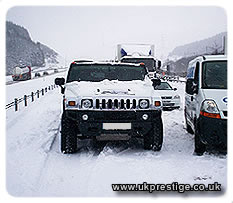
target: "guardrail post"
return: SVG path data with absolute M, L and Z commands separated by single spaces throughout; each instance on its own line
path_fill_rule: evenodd
M 50 90 L 50 86 L 48 86 L 48 90 Z
M 47 91 L 47 86 L 45 89 L 45 94 Z
M 31 92 L 32 103 L 34 100 L 34 94 L 35 93 Z
M 39 98 L 39 90 L 37 90 L 37 98 Z
M 53 90 L 53 85 L 51 85 L 51 89 Z
M 24 95 L 24 101 L 26 107 L 27 105 L 27 95 Z
M 44 89 L 42 89 L 42 97 L 44 94 Z
M 18 99 L 16 97 L 14 103 L 15 107 L 15 111 L 18 111 Z

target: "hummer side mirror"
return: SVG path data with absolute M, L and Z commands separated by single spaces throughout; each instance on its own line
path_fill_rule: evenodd
M 153 87 L 159 86 L 161 84 L 161 80 L 157 78 L 155 78 L 151 80 L 153 84 L 152 83 Z
M 55 84 L 60 86 L 65 84 L 65 79 L 63 78 L 56 78 L 55 80 Z
M 64 94 L 65 89 L 62 85 L 66 84 L 65 83 L 65 79 L 63 78 L 56 78 L 55 80 L 55 84 L 61 87 L 61 93 Z
M 173 88 L 174 91 L 178 90 L 176 89 L 178 88 Z

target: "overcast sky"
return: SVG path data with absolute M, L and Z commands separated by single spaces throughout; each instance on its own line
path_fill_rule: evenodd
M 52 48 L 67 59 L 67 62 L 80 58 L 107 59 L 114 59 L 116 52 L 116 45 L 120 43 L 149 43 L 155 45 L 157 57 L 164 58 L 177 46 L 185 44 L 210 37 L 222 32 L 227 31 L 227 18 L 224 9 L 217 7 L 185 7 L 135 6 L 97 6 L 57 7 L 53 6 L 49 7 L 41 7 L 37 6 L 29 7 L 24 7 L 14 7 L 9 10 L 7 14 L 7 20 L 11 21 L 26 28 L 29 32 L 33 41 L 38 41 Z

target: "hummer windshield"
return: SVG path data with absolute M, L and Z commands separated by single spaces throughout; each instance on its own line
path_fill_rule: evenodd
M 155 71 L 155 60 L 152 58 L 124 58 L 120 61 L 122 62 L 129 63 L 144 63 L 146 67 L 148 70 L 148 71 L 152 72 L 150 71 Z
M 120 65 L 102 64 L 89 64 L 83 65 L 72 64 L 68 73 L 67 80 L 67 82 L 78 81 L 86 81 L 97 82 L 102 81 L 106 79 L 111 80 L 127 81 L 138 80 L 144 80 L 145 77 L 147 73 L 145 67 L 141 66 Z
M 227 89 L 227 61 L 207 61 L 209 62 L 204 62 L 202 66 L 203 66 L 202 71 L 202 88 L 209 89 Z

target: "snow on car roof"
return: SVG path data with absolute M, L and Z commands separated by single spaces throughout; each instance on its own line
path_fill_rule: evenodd
M 80 64 L 85 65 L 95 65 L 93 64 L 98 65 L 125 65 L 138 66 L 136 67 L 140 66 L 140 64 L 130 63 L 114 62 L 98 61 L 86 62 L 82 62 L 80 63 L 75 61 L 71 64 L 75 64 L 80 65 L 78 64 L 82 65 Z
M 196 62 L 197 60 L 201 62 L 208 61 L 224 60 L 227 60 L 227 56 L 225 55 L 202 55 L 200 56 L 199 56 L 195 58 L 191 61 L 190 60 L 189 64 L 192 64 Z

